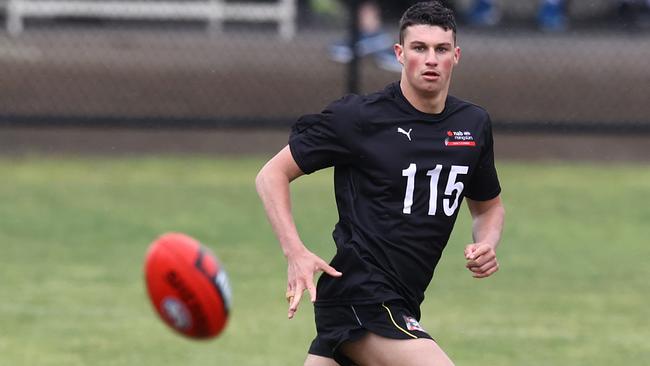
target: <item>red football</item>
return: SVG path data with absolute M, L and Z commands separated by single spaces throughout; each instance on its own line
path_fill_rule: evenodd
M 145 280 L 150 300 L 163 321 L 175 330 L 188 337 L 204 339 L 214 337 L 221 333 L 227 323 L 230 305 L 231 293 L 227 275 L 217 259 L 207 248 L 194 239 L 182 233 L 168 233 L 161 236 L 150 245 L 145 260 Z

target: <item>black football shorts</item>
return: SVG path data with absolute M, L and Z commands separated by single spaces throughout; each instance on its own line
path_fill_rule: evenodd
M 368 332 L 384 337 L 394 339 L 413 339 L 422 338 L 433 339 L 430 335 L 425 331 L 402 303 L 397 301 L 390 301 L 385 303 L 368 305 L 326 306 L 315 306 L 315 319 L 317 331 L 317 335 L 310 346 L 309 353 L 315 355 L 331 358 L 343 366 L 353 365 L 352 361 L 341 353 L 339 348 L 345 341 L 355 341 L 360 339 Z

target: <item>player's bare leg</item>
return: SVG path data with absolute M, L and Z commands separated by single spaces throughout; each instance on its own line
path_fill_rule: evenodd
M 453 366 L 454 364 L 441 348 L 432 340 L 428 339 L 419 339 L 401 340 L 385 338 L 372 333 L 369 333 L 360 340 L 342 345 L 342 351 L 359 366 Z
M 308 355 L 305 361 L 304 366 L 340 366 L 337 362 L 330 358 L 309 354 Z

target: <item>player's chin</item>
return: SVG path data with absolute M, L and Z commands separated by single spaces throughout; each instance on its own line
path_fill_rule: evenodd
M 421 88 L 422 92 L 426 94 L 435 95 L 439 93 L 441 89 L 438 83 L 431 82 L 427 82 L 423 84 Z

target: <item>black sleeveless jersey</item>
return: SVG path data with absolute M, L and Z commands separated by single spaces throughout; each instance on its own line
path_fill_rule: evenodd
M 364 96 L 348 95 L 330 104 L 319 114 L 301 116 L 292 128 L 289 144 L 293 158 L 304 173 L 308 174 L 323 168 L 334 166 L 335 195 L 339 216 L 333 235 L 338 250 L 330 264 L 344 275 L 338 279 L 322 274 L 317 285 L 318 306 L 379 303 L 397 299 L 404 300 L 419 319 L 419 306 L 453 228 L 463 197 L 481 201 L 495 198 L 501 191 L 494 164 L 493 143 L 490 118 L 484 109 L 451 96 L 447 98 L 444 110 L 441 114 L 426 114 L 415 109 L 402 94 L 398 83 L 392 83 L 380 92 Z

